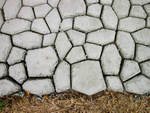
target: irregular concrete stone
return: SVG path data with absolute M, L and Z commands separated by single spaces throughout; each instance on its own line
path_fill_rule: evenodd
M 92 4 L 97 3 L 100 1 L 98 0 L 86 0 L 86 4 L 88 5 Z
M 54 45 L 54 42 L 56 37 L 56 33 L 51 33 L 53 34 L 44 35 L 43 46 L 49 46 Z
M 47 77 L 52 75 L 55 68 L 58 62 L 58 59 L 54 49 L 50 46 L 49 47 L 38 49 L 33 50 L 29 50 L 27 53 L 26 60 L 27 68 L 29 77 Z
M 150 84 L 149 86 L 150 82 L 150 79 L 149 79 L 142 75 L 140 75 L 130 80 L 125 83 L 124 84 L 126 91 L 133 93 L 139 94 L 144 95 L 142 94 L 149 93 L 150 91 Z
M 139 73 L 140 73 L 140 69 L 138 63 L 136 61 L 130 60 L 124 60 L 124 61 L 120 75 L 120 76 L 123 81 L 125 81 L 133 77 Z
M 47 0 L 23 0 L 23 4 L 27 6 L 32 6 L 30 7 L 35 6 L 47 3 Z
M 138 31 L 132 34 L 134 39 L 136 43 L 138 43 L 150 46 L 150 29 L 146 28 L 143 29 Z
M 67 33 L 70 39 L 74 46 L 83 45 L 85 42 L 85 34 L 77 31 L 75 30 L 71 30 L 67 31 Z
M 12 47 L 10 36 L 2 34 L 0 34 L 0 61 L 2 62 L 6 62 L 7 58 Z
M 133 6 L 131 7 L 130 16 L 132 16 L 140 18 L 146 18 L 147 15 L 146 14 L 142 6 Z
M 148 17 L 147 18 L 147 27 L 150 28 L 150 16 Z
M 85 32 L 89 32 L 95 30 L 96 30 L 102 27 L 102 24 L 100 20 L 96 18 L 87 16 L 78 16 L 80 17 L 76 17 L 74 21 L 74 29 L 79 30 Z
M 9 67 L 9 76 L 10 76 L 20 84 L 22 84 L 27 78 L 24 65 L 23 63 L 20 63 Z
M 101 61 L 103 72 L 107 75 L 117 75 L 119 72 L 121 61 L 121 56 L 120 56 L 116 47 L 114 44 L 111 44 L 106 46 L 105 45 L 104 50 L 102 54 Z
M 65 31 L 71 29 L 72 29 L 72 27 L 73 19 L 69 18 L 65 19 L 64 18 L 61 24 L 61 30 Z
M 58 32 L 61 21 L 61 19 L 57 9 L 55 8 L 52 10 L 51 11 L 46 17 L 47 18 L 45 18 L 48 25 L 52 33 L 53 32 Z
M 145 46 L 138 44 L 137 43 L 136 50 L 136 55 L 135 60 L 139 62 L 140 62 L 150 59 L 150 47 Z
M 58 6 L 58 7 L 60 11 L 61 17 L 63 18 L 72 17 L 85 14 L 86 12 L 86 7 L 84 1 L 85 0 L 70 0 L 72 1 L 65 0 L 61 0 Z
M 15 83 L 10 81 L 11 80 L 3 79 L 1 80 L 0 81 L 0 97 L 4 96 L 17 92 L 21 89 L 20 86 Z
M 94 59 L 98 60 L 100 57 L 102 51 L 102 47 L 97 45 L 86 43 L 85 45 L 84 43 L 84 48 L 86 53 L 88 57 L 88 58 L 93 59 Z
M 139 5 L 143 5 L 149 3 L 150 3 L 150 0 L 130 0 L 132 4 Z
M 0 9 L 2 9 L 4 4 L 5 4 L 6 0 L 0 0 Z
M 121 30 L 129 32 L 133 32 L 140 29 L 145 27 L 145 20 L 143 19 L 141 19 L 133 17 L 126 17 L 128 18 L 120 19 L 118 29 Z
M 45 19 L 39 18 L 41 19 L 35 19 L 32 23 L 31 30 L 32 30 L 39 33 L 43 34 L 47 34 L 50 33 L 50 32 L 47 25 L 46 24 L 44 20 Z
M 148 77 L 150 77 L 150 61 L 146 61 L 146 62 L 140 64 L 141 69 L 142 73 L 143 74 Z
M 0 63 L 0 78 L 1 78 L 7 75 L 7 68 L 6 64 L 2 63 Z
M 122 58 L 133 59 L 134 57 L 135 45 L 134 41 L 129 33 L 120 31 L 118 31 L 116 41 L 117 47 L 118 47 L 120 51 L 122 56 L 124 57 Z
M 92 95 L 106 89 L 106 86 L 103 76 L 100 65 L 98 61 L 93 61 L 87 60 L 89 61 L 85 61 L 72 65 L 72 89 L 88 95 Z
M 30 21 L 34 20 L 35 16 L 34 18 L 34 14 L 33 11 L 31 7 L 22 7 L 20 11 L 19 12 L 18 17 L 24 19 L 26 19 Z
M 107 76 L 106 78 L 106 82 L 108 87 L 108 91 L 109 90 L 117 92 L 122 92 L 123 91 L 123 87 L 121 82 L 119 78 L 120 77 L 114 76 Z
M 4 12 L 5 18 L 7 20 L 14 18 L 16 18 L 17 14 L 21 7 L 21 0 L 7 0 L 5 4 L 3 10 L 4 8 Z
M 64 59 L 64 58 L 68 52 L 70 50 L 72 46 L 68 38 L 64 32 L 60 32 L 62 33 L 59 33 L 56 39 L 56 42 L 55 43 L 56 49 L 58 53 L 59 57 L 61 60 Z
M 17 63 L 23 61 L 26 53 L 26 50 L 15 47 L 13 47 L 11 51 L 7 60 L 8 64 L 11 65 L 15 63 Z
M 111 7 L 109 6 L 104 6 L 103 12 L 102 13 L 102 17 L 101 18 L 104 25 L 104 27 L 111 29 L 116 30 L 118 22 L 118 19 L 115 13 Z M 111 17 L 111 18 L 110 19 L 110 17 Z
M 113 0 L 100 0 L 100 3 L 104 5 L 111 5 Z
M 5 33 L 13 35 L 27 30 L 31 30 L 30 29 L 31 22 L 27 21 L 28 20 L 17 19 L 13 19 L 11 20 L 5 21 L 4 25 L 2 27 L 1 31 Z
M 0 28 L 1 28 L 4 22 L 3 15 L 2 16 L 2 11 L 0 9 L 0 21 L 1 19 L 0 24 Z
M 34 80 L 28 80 L 22 85 L 24 90 L 33 94 L 40 96 L 42 96 L 46 94 L 50 94 L 50 93 L 54 92 L 54 88 L 52 83 L 50 79 L 38 79 L 40 80 L 36 79 Z
M 28 31 L 26 32 L 25 32 L 15 35 L 12 37 L 13 41 L 13 44 L 20 47 L 27 49 L 32 49 L 41 47 L 42 39 L 42 35 Z
M 62 92 L 67 90 L 70 89 L 70 66 L 67 62 L 63 61 L 64 62 L 61 62 L 58 66 L 54 75 L 54 81 L 56 89 L 56 92 Z
M 35 6 L 34 9 L 36 17 L 37 18 L 44 18 L 52 8 L 47 4 L 42 4 L 44 5 Z
M 112 6 L 116 13 L 119 18 L 127 17 L 129 12 L 130 4 L 129 0 L 114 0 L 113 5 L 114 6 Z
M 88 5 L 87 14 L 95 17 L 100 17 L 102 6 L 103 5 L 98 4 L 94 4 L 89 6 Z
M 148 5 L 144 5 L 144 9 L 145 9 L 147 14 L 150 15 L 150 4 L 146 4 Z
M 114 42 L 115 36 L 115 31 L 110 30 L 106 29 L 102 29 L 94 32 L 92 32 L 87 35 L 87 39 L 86 42 L 89 42 L 97 44 L 104 45 Z
M 54 7 L 58 7 L 57 6 L 60 0 L 48 0 L 48 4 L 50 4 L 50 6 Z
M 66 58 L 67 61 L 72 64 L 73 63 L 84 60 L 85 58 L 86 60 L 86 57 L 83 49 L 80 45 L 79 47 L 73 47 L 69 53 Z

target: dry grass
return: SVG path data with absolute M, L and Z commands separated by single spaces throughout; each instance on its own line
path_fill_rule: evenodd
M 43 102 L 35 98 L 37 97 L 33 95 L 27 96 L 22 97 L 12 96 L 5 98 L 0 98 L 0 101 L 4 101 L 6 106 L 5 107 L 2 112 L 3 113 L 52 113 L 50 112 L 57 113 L 105 113 L 150 113 L 150 96 L 146 97 L 144 97 L 124 92 L 120 93 L 116 93 L 108 91 L 102 92 L 92 96 L 87 96 L 83 94 L 74 91 L 71 91 L 60 94 L 52 94 L 46 98 Z

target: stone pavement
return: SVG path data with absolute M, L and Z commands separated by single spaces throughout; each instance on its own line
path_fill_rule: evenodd
M 20 94 L 26 91 L 36 95 L 41 96 L 55 92 L 61 92 L 71 89 L 88 95 L 92 95 L 104 90 L 109 90 L 119 92 L 125 91 L 137 94 L 148 94 L 150 91 L 150 0 L 0 0 L 0 96 L 3 96 L 11 94 Z

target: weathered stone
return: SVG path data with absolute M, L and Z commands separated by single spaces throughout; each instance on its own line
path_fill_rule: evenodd
M 146 61 L 146 62 L 140 64 L 141 69 L 142 73 L 143 74 L 148 77 L 150 77 L 150 61 Z
M 5 4 L 6 0 L 0 0 L 0 9 L 2 9 L 4 4 Z
M 61 24 L 61 30 L 65 31 L 71 29 L 72 29 L 72 27 L 73 19 L 69 18 L 65 19 L 64 18 Z
M 0 28 L 1 28 L 4 22 L 3 15 L 2 16 L 2 11 L 0 9 L 0 21 L 1 19 L 0 24 Z
M 148 15 L 150 15 L 150 4 L 146 4 L 148 5 L 144 5 L 144 9 L 145 9 Z
M 51 33 L 53 34 L 44 35 L 43 46 L 49 46 L 54 45 L 54 42 L 56 37 L 56 33 Z
M 113 0 L 100 0 L 100 3 L 104 5 L 111 5 Z
M 92 95 L 106 89 L 106 86 L 103 76 L 100 65 L 98 61 L 93 61 L 87 60 L 89 61 L 85 61 L 72 65 L 72 89 L 73 89 L 80 92 L 88 95 Z
M 23 0 L 23 4 L 27 6 L 32 6 L 30 7 L 35 6 L 47 3 L 47 0 Z
M 147 27 L 150 28 L 150 16 L 148 17 L 147 18 Z
M 0 78 L 1 78 L 7 75 L 7 68 L 6 64 L 2 63 L 0 63 Z
M 139 5 L 143 5 L 149 3 L 150 3 L 150 0 L 130 0 L 132 4 Z
M 48 4 L 50 4 L 50 6 L 54 7 L 58 7 L 57 6 L 60 0 L 48 0 Z
M 86 0 L 86 4 L 88 5 L 92 4 L 97 3 L 100 1 L 98 0 Z

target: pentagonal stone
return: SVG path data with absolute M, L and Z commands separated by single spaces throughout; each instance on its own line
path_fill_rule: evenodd
M 31 21 L 35 18 L 34 15 L 33 11 L 31 7 L 22 7 L 20 11 L 19 12 L 18 17 L 23 19 L 27 19 L 27 20 Z
M 10 51 L 12 47 L 10 36 L 2 34 L 0 34 L 0 60 L 1 62 L 5 62 L 6 61 Z
M 4 4 L 5 4 L 5 1 L 7 0 L 0 0 L 0 9 L 2 9 Z
M 40 96 L 47 94 L 49 94 L 53 92 L 54 92 L 54 88 L 52 83 L 50 79 L 46 78 L 48 79 L 40 79 L 28 80 L 22 85 L 24 90 L 33 94 Z
M 27 49 L 32 49 L 36 48 L 41 47 L 42 39 L 42 35 L 28 31 L 26 32 L 25 32 L 15 35 L 12 37 L 13 41 L 13 44 L 20 47 Z
M 5 4 L 3 10 L 4 8 L 5 19 L 8 20 L 14 18 L 16 18 L 17 14 L 21 7 L 21 1 L 19 0 L 7 0 Z
M 55 44 L 56 48 L 56 49 L 58 53 L 60 59 L 64 59 L 64 58 L 68 52 L 71 48 L 72 46 L 68 38 L 64 32 L 58 34 Z
M 72 1 L 65 0 L 61 0 L 58 6 L 58 7 L 60 11 L 60 15 L 61 13 L 62 18 L 71 17 L 78 16 L 76 15 L 81 15 L 86 13 L 86 7 L 84 1 L 85 0 L 70 0 Z
M 121 19 L 119 22 L 119 24 L 118 29 L 121 30 L 129 32 L 133 32 L 140 29 L 145 27 L 145 20 L 143 19 L 141 19 L 133 17 L 126 17 L 128 18 Z
M 54 49 L 50 46 L 49 47 L 38 49 L 33 50 L 29 50 L 27 53 L 26 60 L 28 73 L 29 77 L 45 77 L 50 76 L 52 75 L 55 68 L 58 62 L 58 59 Z
M 54 81 L 56 89 L 56 92 L 62 92 L 67 90 L 70 89 L 70 65 L 66 62 L 64 61 L 60 63 L 57 68 L 54 75 Z
M 142 5 L 146 4 L 150 2 L 150 0 L 130 0 L 132 4 L 138 5 Z
M 61 30 L 65 31 L 71 29 L 72 29 L 72 27 L 73 19 L 69 18 L 65 19 L 64 18 L 61 24 Z
M 4 22 L 3 15 L 2 16 L 2 11 L 0 9 L 0 21 L 1 19 L 0 24 L 0 28 L 1 28 Z
M 116 13 L 119 18 L 127 17 L 129 12 L 130 4 L 129 0 L 114 0 L 113 5 L 113 9 L 114 9 Z
M 134 41 L 129 33 L 120 31 L 118 31 L 117 36 L 116 42 L 117 46 L 119 49 L 123 57 L 124 58 L 131 59 L 135 58 L 134 57 L 135 44 Z
M 144 5 L 144 9 L 145 9 L 148 15 L 150 15 L 150 4 L 146 4 L 148 5 Z
M 23 0 L 23 4 L 27 6 L 35 6 L 47 3 L 47 0 Z
M 120 75 L 122 80 L 125 81 L 131 78 L 139 73 L 140 73 L 140 69 L 138 63 L 136 61 L 130 60 L 124 60 L 124 61 Z
M 101 61 L 103 72 L 107 75 L 117 75 L 119 72 L 121 60 L 121 56 L 120 56 L 118 51 L 115 45 L 113 44 L 111 44 L 106 46 L 105 45 L 104 50 L 102 54 Z
M 131 7 L 130 16 L 132 16 L 140 18 L 146 18 L 147 15 L 146 14 L 143 8 L 141 7 L 143 6 L 133 6 Z
M 147 18 L 147 27 L 150 28 L 150 16 L 148 17 Z
M 0 78 L 1 78 L 7 75 L 7 68 L 6 64 L 2 63 L 0 63 Z
M 46 34 L 50 33 L 50 32 L 47 25 L 46 24 L 44 19 L 40 18 L 41 19 L 35 19 L 32 23 L 31 30 L 33 30 L 34 31 L 42 34 Z
M 51 33 L 53 34 L 44 35 L 43 46 L 49 46 L 54 45 L 54 42 L 56 37 L 56 33 Z
M 7 60 L 8 64 L 11 65 L 15 63 L 17 63 L 23 61 L 26 53 L 26 50 L 15 47 L 13 47 Z
M 142 95 L 150 92 L 150 84 L 149 86 L 150 82 L 150 79 L 149 79 L 142 75 L 140 75 L 136 77 L 124 83 L 124 84 L 126 91 L 133 93 L 140 94 Z
M 2 27 L 1 31 L 5 33 L 13 35 L 27 30 L 31 30 L 30 29 L 31 22 L 27 21 L 28 20 L 16 19 L 12 19 L 7 21 L 6 21 Z
M 73 89 L 80 92 L 88 95 L 92 95 L 106 89 L 106 85 L 103 77 L 102 71 L 100 65 L 101 64 L 97 61 L 93 61 L 87 60 L 89 61 L 85 61 L 72 65 L 72 89 Z
M 74 46 L 83 45 L 85 42 L 85 34 L 75 30 L 70 30 L 68 31 L 67 32 L 67 33 L 70 39 Z
M 101 19 L 102 17 L 102 21 L 105 27 L 111 29 L 116 30 L 118 22 L 118 19 L 115 13 L 111 7 L 109 6 L 104 6 L 103 13 L 102 11 L 102 15 Z M 111 18 L 110 19 L 110 17 L 111 17 Z
M 119 78 L 120 77 L 112 76 L 107 76 L 106 78 L 106 82 L 108 87 L 108 91 L 109 90 L 117 92 L 122 92 L 123 91 L 123 87 L 121 82 Z
M 149 77 L 150 77 L 150 61 L 146 61 L 146 62 L 140 64 L 141 69 L 142 73 L 143 74 Z
M 47 4 L 42 4 L 44 5 L 35 6 L 34 9 L 36 18 L 44 18 L 52 8 Z
M 111 5 L 113 0 L 100 0 L 100 3 L 104 5 Z
M 50 6 L 54 7 L 58 7 L 57 6 L 60 0 L 48 0 L 48 4 L 50 4 Z
M 146 28 L 143 29 L 138 31 L 132 34 L 134 39 L 136 43 L 138 43 L 150 46 L 150 29 Z
M 87 14 L 95 17 L 100 17 L 102 6 L 103 5 L 98 4 L 94 4 L 89 6 L 88 5 Z
M 100 20 L 96 18 L 87 16 L 78 16 L 80 17 L 76 17 L 74 23 L 74 29 L 79 30 L 85 32 L 89 32 L 95 30 L 96 30 L 102 27 L 102 24 Z
M 50 11 L 50 13 L 45 17 L 47 18 L 45 18 L 48 25 L 52 33 L 53 32 L 58 32 L 61 21 L 61 19 L 57 9 L 55 7 L 54 9 Z
M 139 62 L 140 62 L 150 59 L 150 47 L 145 46 L 138 44 L 137 43 L 136 50 L 136 55 L 135 60 Z
M 20 84 L 22 84 L 27 78 L 24 65 L 23 63 L 20 63 L 9 67 L 9 76 L 10 76 Z
M 84 43 L 84 48 L 88 58 L 91 59 L 99 59 L 102 51 L 102 47 L 97 45 L 86 43 L 85 45 Z
M 1 80 L 0 81 L 0 97 L 4 96 L 17 92 L 21 89 L 20 86 L 15 83 L 10 81 L 11 80 L 3 79 Z
M 86 59 L 86 57 L 83 49 L 80 45 L 79 47 L 75 47 L 71 49 L 71 50 L 67 56 L 66 59 L 68 62 L 72 64 L 73 63 Z
M 106 29 L 102 29 L 94 32 L 89 33 L 87 36 L 87 40 L 85 41 L 97 44 L 104 45 L 114 42 L 115 36 L 115 31 L 110 30 Z

